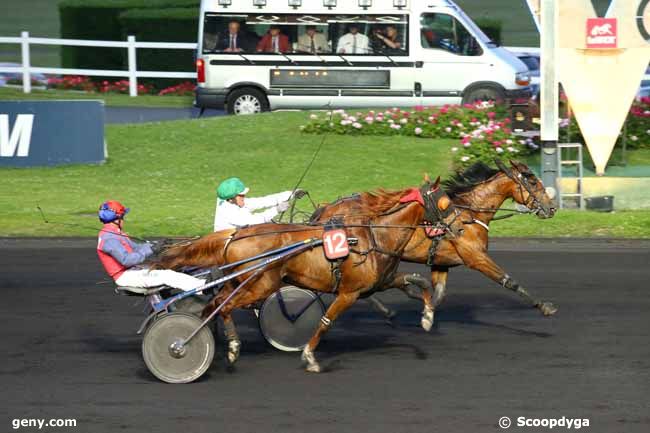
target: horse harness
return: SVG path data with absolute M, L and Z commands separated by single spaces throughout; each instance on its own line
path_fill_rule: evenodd
M 439 200 L 447 194 L 440 188 L 431 188 L 431 183 L 427 181 L 418 191 L 419 195 L 416 200 L 422 204 L 425 210 L 425 223 L 431 224 L 442 221 L 454 213 L 454 218 L 452 222 L 446 225 L 453 225 L 460 212 L 456 212 L 453 205 L 449 206 L 445 209 L 440 209 L 438 205 Z M 363 257 L 360 261 L 354 263 L 354 267 L 359 266 L 366 262 L 369 254 L 375 252 L 393 258 L 401 258 L 405 248 L 411 238 L 407 239 L 404 245 L 396 250 L 400 252 L 389 251 L 381 248 L 377 243 L 373 228 L 382 228 L 373 224 L 371 218 L 366 226 L 368 228 L 370 247 L 366 250 L 359 250 L 351 247 L 349 251 Z M 330 260 L 331 269 L 333 277 L 333 292 L 337 292 L 342 276 L 340 266 L 348 258 L 346 257 L 340 259 Z M 435 236 L 430 238 L 432 242 L 429 252 L 428 264 L 433 264 L 433 259 L 442 236 Z M 345 228 L 346 226 L 343 222 L 343 218 L 341 216 L 330 219 L 325 225 L 325 230 L 337 228 Z M 402 203 L 385 212 L 379 214 L 376 216 L 386 216 L 399 211 L 406 207 L 411 202 L 402 202 Z M 378 281 L 383 282 L 387 277 L 388 268 Z M 419 227 L 412 227 L 413 230 Z M 356 198 L 353 194 L 352 198 Z

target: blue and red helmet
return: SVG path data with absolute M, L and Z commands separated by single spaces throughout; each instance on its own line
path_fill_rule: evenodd
M 121 204 L 119 201 L 110 200 L 103 203 L 99 208 L 98 214 L 99 220 L 103 223 L 109 223 L 119 219 L 123 219 L 130 209 Z

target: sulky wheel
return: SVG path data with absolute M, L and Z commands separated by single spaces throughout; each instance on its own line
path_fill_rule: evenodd
M 183 341 L 203 323 L 199 318 L 191 314 L 183 312 L 174 312 L 161 316 L 149 326 L 143 338 L 142 351 L 145 363 L 150 372 L 159 379 L 168 383 L 188 383 L 200 378 L 211 365 L 214 355 L 215 344 L 212 332 L 204 326 L 190 341 L 183 345 Z
M 325 312 L 325 308 L 320 298 L 310 291 L 293 286 L 285 286 L 266 299 L 259 312 L 259 324 L 263 336 L 272 346 L 282 351 L 298 351 L 303 349 L 318 327 L 321 319 Z
M 201 299 L 196 296 L 192 296 L 180 300 L 174 303 L 175 311 L 177 311 L 189 313 L 199 317 L 201 316 L 203 310 L 208 302 Z

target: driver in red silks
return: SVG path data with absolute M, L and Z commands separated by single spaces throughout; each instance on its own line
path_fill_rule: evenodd
M 98 214 L 100 220 L 104 225 L 100 231 L 98 237 L 97 254 L 108 275 L 112 277 L 118 286 L 123 286 L 147 288 L 164 285 L 185 291 L 192 290 L 205 284 L 204 280 L 182 273 L 171 270 L 151 270 L 143 265 L 147 258 L 161 251 L 164 246 L 160 243 L 137 243 L 133 241 L 122 230 L 125 215 L 130 211 L 117 201 L 107 201 L 100 206 Z

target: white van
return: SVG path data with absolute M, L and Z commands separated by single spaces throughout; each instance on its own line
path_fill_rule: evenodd
M 230 114 L 249 114 L 273 109 L 294 108 L 342 108 L 456 104 L 484 100 L 507 100 L 530 97 L 530 76 L 526 65 L 511 53 L 492 42 L 453 1 L 445 0 L 202 0 L 199 24 L 196 106 L 206 108 L 225 108 Z

